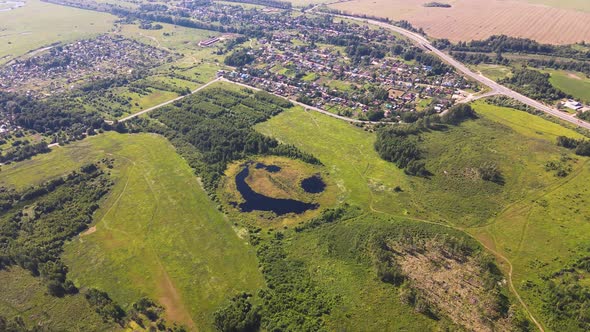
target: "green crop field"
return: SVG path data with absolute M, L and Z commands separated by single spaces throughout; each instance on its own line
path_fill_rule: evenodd
M 0 60 L 1 64 L 30 51 L 45 47 L 57 42 L 67 42 L 108 32 L 112 29 L 116 17 L 109 14 L 88 11 L 46 3 L 36 0 L 27 0 L 25 6 L 10 11 L 0 12 Z
M 108 133 L 57 149 L 51 153 L 38 156 L 28 161 L 5 167 L 0 177 L 3 183 L 25 186 L 64 174 L 82 164 L 106 157 L 116 159 L 112 175 L 115 186 L 95 217 L 97 221 L 95 228 L 66 246 L 64 260 L 70 269 L 69 277 L 79 285 L 107 290 L 111 297 L 125 307 L 146 295 L 165 305 L 168 318 L 192 326 L 211 326 L 212 314 L 225 299 L 240 291 L 253 291 L 264 285 L 252 250 L 236 233 L 204 192 L 189 166 L 175 152 L 171 145 L 163 137 L 152 135 L 124 135 Z

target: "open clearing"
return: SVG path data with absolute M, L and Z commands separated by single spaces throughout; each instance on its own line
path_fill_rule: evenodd
M 25 178 L 33 184 L 66 173 L 82 164 L 106 157 L 115 159 L 115 168 L 111 171 L 115 186 L 96 214 L 96 231 L 81 237 L 66 245 L 64 259 L 70 270 L 69 277 L 79 285 L 103 289 L 125 308 L 143 296 L 148 296 L 164 305 L 168 319 L 177 320 L 186 325 L 196 327 L 211 326 L 213 312 L 229 297 L 240 291 L 253 291 L 263 286 L 253 249 L 240 239 L 200 186 L 190 167 L 175 151 L 165 138 L 155 135 L 125 135 L 107 133 L 60 148 L 21 164 L 11 165 L 2 174 L 2 179 L 10 178 L 10 183 L 26 186 Z M 26 168 L 24 172 L 17 170 L 21 165 Z
M 443 1 L 451 4 L 453 8 L 429 8 L 423 7 L 424 0 L 354 0 L 331 5 L 332 7 L 354 13 L 361 13 L 400 20 L 404 19 L 410 21 L 416 28 L 423 28 L 428 35 L 435 38 L 446 38 L 452 41 L 466 41 L 484 39 L 490 36 L 503 34 L 512 36 L 529 38 L 542 42 L 558 44 L 576 43 L 583 40 L 590 41 L 590 13 L 571 9 L 576 3 L 561 9 L 522 1 L 508 0 L 465 0 Z M 587 4 L 582 8 L 588 8 Z
M 566 93 L 572 95 L 574 98 L 587 103 L 590 103 L 590 79 L 585 74 L 577 72 L 573 72 L 553 70 L 544 70 L 544 72 L 548 72 L 551 76 L 550 81 L 552 85 Z
M 244 219 L 249 218 L 263 226 L 277 227 L 290 225 L 317 217 L 323 209 L 334 205 L 340 192 L 338 187 L 331 178 L 325 168 L 319 165 L 312 165 L 299 160 L 276 156 L 265 156 L 252 159 L 253 163 L 261 163 L 265 165 L 273 165 L 282 168 L 277 172 L 273 173 L 267 171 L 263 168 L 250 167 L 249 175 L 246 179 L 246 183 L 256 192 L 269 197 L 283 199 L 293 199 L 308 203 L 320 204 L 317 209 L 308 210 L 300 214 L 292 213 L 278 217 L 271 213 L 261 211 L 243 212 L 234 204 L 241 203 L 245 200 L 237 190 L 235 177 L 243 169 L 244 161 L 237 162 L 229 165 L 218 191 L 218 195 L 224 205 L 230 219 Z M 327 187 L 321 193 L 307 193 L 300 185 L 303 179 L 310 177 L 318 174 Z
M 77 39 L 90 37 L 101 33 L 105 33 L 111 30 L 116 17 L 109 14 L 83 10 L 46 3 L 36 0 L 27 0 L 25 6 L 8 11 L 0 11 L 0 58 L 0 64 L 7 62 L 30 51 L 49 46 L 57 42 L 70 42 Z
M 326 320 L 327 331 L 443 331 L 448 319 L 434 320 L 416 312 L 413 308 L 400 302 L 399 289 L 376 278 L 374 267 L 367 263 L 366 252 L 359 248 L 363 240 L 380 233 L 382 234 L 393 228 L 402 229 L 401 225 L 412 225 L 413 222 L 400 218 L 394 221 L 374 213 L 368 213 L 355 218 L 317 229 L 313 232 L 300 232 L 287 245 L 289 256 L 306 262 L 314 281 L 329 295 L 339 298 L 338 303 Z
M 306 112 L 297 108 L 285 112 L 256 127 L 261 132 L 313 154 L 323 162 L 341 191 L 339 200 L 358 205 L 368 210 L 464 226 L 485 223 L 503 210 L 504 206 L 556 181 L 555 175 L 544 170 L 545 163 L 558 158 L 563 151 L 553 143 L 558 133 L 579 138 L 576 133 L 534 116 L 530 123 L 542 129 L 548 126 L 552 131 L 527 135 L 485 117 L 474 121 L 468 121 L 458 127 L 453 127 L 446 131 L 424 134 L 422 146 L 425 151 L 427 169 L 435 175 L 431 179 L 426 179 L 407 176 L 393 164 L 382 160 L 373 149 L 375 135 L 341 121 L 313 112 Z M 500 166 L 506 183 L 501 185 L 471 177 L 473 170 L 490 160 Z M 485 104 L 477 104 L 477 110 L 485 111 L 494 108 Z M 521 142 L 517 145 L 510 142 Z
M 590 165 L 587 158 L 577 157 L 578 161 L 572 174 L 548 187 L 533 193 L 526 198 L 509 205 L 487 226 L 467 230 L 510 259 L 514 269 L 513 278 L 516 288 L 535 315 L 543 321 L 542 303 L 537 292 L 526 285 L 527 281 L 542 284 L 542 276 L 549 275 L 562 268 L 586 253 L 589 228 L 588 217 L 590 210 L 585 202 L 590 201 L 590 189 L 588 189 L 586 180 L 590 175 Z M 579 138 L 578 135 L 569 130 L 524 112 L 513 111 L 504 108 L 496 109 L 479 107 L 478 112 L 527 136 L 547 139 L 552 143 L 556 134 Z
M 485 76 L 493 80 L 498 81 L 507 77 L 511 76 L 511 68 L 506 66 L 491 64 L 478 64 L 480 65 L 473 66 L 473 70 L 480 73 Z

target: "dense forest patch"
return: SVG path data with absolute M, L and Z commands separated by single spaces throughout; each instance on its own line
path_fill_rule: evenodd
M 229 162 L 243 159 L 255 155 L 279 155 L 297 158 L 310 163 L 320 163 L 314 156 L 303 153 L 290 145 L 281 144 L 277 141 L 256 132 L 251 128 L 257 123 L 264 121 L 288 108 L 293 106 L 289 101 L 261 91 L 255 93 L 248 89 L 236 90 L 219 87 L 207 89 L 173 104 L 159 109 L 152 113 L 151 117 L 159 122 L 147 123 L 137 120 L 143 130 L 159 133 L 167 137 L 195 170 L 202 180 L 206 189 L 213 193 Z
M 97 203 L 108 191 L 111 185 L 109 180 L 98 166 L 93 163 L 82 167 L 79 171 L 71 173 L 65 177 L 56 179 L 37 187 L 32 187 L 20 193 L 15 191 L 5 190 L 3 194 L 3 208 L 4 212 L 0 217 L 0 231 L 1 241 L 4 245 L 0 248 L 0 268 L 15 264 L 27 269 L 34 275 L 43 277 L 47 281 L 48 293 L 60 297 L 66 294 L 72 294 L 78 291 L 72 282 L 65 279 L 68 269 L 60 260 L 60 256 L 63 250 L 63 243 L 86 229 L 92 220 L 92 215 L 98 207 Z

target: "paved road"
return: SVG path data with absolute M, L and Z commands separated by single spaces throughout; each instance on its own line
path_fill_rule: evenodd
M 546 105 L 538 101 L 525 96 L 502 85 L 478 73 L 472 71 L 462 63 L 456 60 L 448 54 L 435 48 L 426 38 L 419 34 L 410 31 L 387 23 L 374 20 L 347 16 L 333 15 L 349 19 L 365 22 L 385 28 L 389 29 L 409 38 L 427 49 L 455 68 L 466 76 L 489 87 L 492 91 L 492 93 L 505 95 L 514 99 L 535 109 L 539 110 L 583 128 L 590 130 L 590 123 L 581 120 L 568 113 L 562 112 L 552 107 Z
M 217 78 L 205 84 L 191 92 L 191 94 L 177 97 L 177 98 L 170 100 L 155 106 L 149 108 L 128 116 L 117 121 L 121 122 L 124 122 L 131 119 L 146 113 L 167 105 L 187 97 L 204 89 L 210 85 L 218 81 L 222 80 L 222 78 Z

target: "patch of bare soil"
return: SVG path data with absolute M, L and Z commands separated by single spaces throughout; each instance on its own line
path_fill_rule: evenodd
M 408 250 L 408 248 L 396 248 L 396 261 L 410 282 L 412 288 L 416 289 L 422 298 L 456 323 L 471 331 L 510 331 L 510 326 L 509 318 L 501 317 L 497 294 L 486 283 L 485 271 L 478 264 L 474 258 L 467 257 L 463 260 L 458 260 L 450 257 L 435 241 L 426 242 L 424 250 Z
M 86 236 L 91 234 L 95 232 L 96 232 L 96 226 L 93 226 L 91 227 L 87 230 L 82 233 L 81 232 L 81 236 Z
M 189 313 L 186 309 L 180 295 L 166 271 L 163 270 L 158 286 L 161 295 L 158 300 L 165 309 L 165 314 L 167 319 L 185 325 L 191 331 L 199 331 Z
M 582 80 L 583 79 L 579 76 L 573 73 L 569 73 L 566 75 L 570 78 L 578 80 Z

